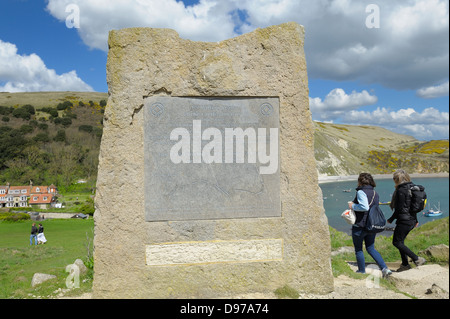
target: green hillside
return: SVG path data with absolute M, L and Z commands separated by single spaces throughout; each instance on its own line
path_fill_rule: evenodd
M 343 125 L 315 122 L 315 155 L 319 174 L 336 176 L 343 175 L 355 175 L 365 171 L 377 174 L 391 173 L 399 168 L 403 168 L 412 173 L 433 173 L 449 171 L 449 140 L 444 140 L 423 142 L 417 140 L 410 136 L 395 133 L 380 127 L 370 126 L 363 126 Z
M 96 183 L 99 149 L 103 125 L 103 115 L 108 94 L 95 92 L 37 92 L 35 93 L 0 93 L 0 184 L 27 184 L 32 180 L 35 185 L 55 184 L 62 190 L 75 187 L 78 180 L 85 180 L 88 187 L 94 187 Z M 379 127 L 340 125 L 315 122 L 315 153 L 319 175 L 353 175 L 365 170 L 374 174 L 389 173 L 401 166 L 412 173 L 449 172 L 449 140 L 421 142 L 409 136 L 397 134 Z
M 16 106 L 15 107 L 23 105 L 30 104 L 38 108 L 52 106 L 56 107 L 60 103 L 68 100 L 77 101 L 84 101 L 88 102 L 90 100 L 94 101 L 107 100 L 108 94 L 99 92 L 75 92 L 68 91 L 64 92 L 26 92 L 16 93 L 0 92 L 0 105 L 3 106 Z
M 102 132 L 104 107 L 107 99 L 107 93 L 73 92 L 39 92 L 37 93 L 0 93 L 0 185 L 8 182 L 13 185 L 27 184 L 32 180 L 35 185 L 43 185 L 56 184 L 61 190 L 71 187 L 79 180 L 85 180 L 88 186 L 93 187 L 96 181 L 99 149 Z

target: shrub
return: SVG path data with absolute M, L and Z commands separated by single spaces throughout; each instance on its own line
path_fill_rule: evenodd
M 33 106 L 29 104 L 25 105 L 24 104 L 21 108 L 25 110 L 30 114 L 33 115 L 35 114 L 35 110 L 34 106 Z
M 34 129 L 31 125 L 27 125 L 25 124 L 20 127 L 20 131 L 24 134 L 29 134 L 33 132 L 34 130 Z
M 12 213 L 6 212 L 8 213 L 0 213 L 0 221 L 15 222 L 28 220 L 30 219 L 30 215 L 26 213 Z
M 69 107 L 72 107 L 73 105 L 73 103 L 69 101 L 64 101 L 63 103 L 59 103 L 57 106 L 57 110 L 65 110 Z
M 25 120 L 30 120 L 31 118 L 31 113 L 25 108 L 22 107 L 15 109 L 12 114 L 14 115 L 13 116 L 17 118 L 21 118 Z
M 95 210 L 94 204 L 92 199 L 88 199 L 85 204 L 82 205 L 79 210 L 81 211 L 79 212 L 87 215 L 91 215 L 92 216 L 94 214 Z
M 36 142 L 49 142 L 50 140 L 50 139 L 47 133 L 39 133 L 32 139 Z
M 57 118 L 59 116 L 58 111 L 56 109 L 53 108 L 48 112 L 52 117 Z
M 65 142 L 66 140 L 66 135 L 65 130 L 61 129 L 63 130 L 58 130 L 57 134 L 56 135 L 53 140 L 59 142 Z
M 93 129 L 94 128 L 90 125 L 80 125 L 78 129 L 80 131 L 89 132 L 87 133 L 92 133 Z
M 61 119 L 61 124 L 65 127 L 67 127 L 71 125 L 72 123 L 72 122 L 71 118 L 67 117 L 65 117 Z
M 0 114 L 3 115 L 7 115 L 12 113 L 13 109 L 13 107 L 1 106 L 0 107 Z

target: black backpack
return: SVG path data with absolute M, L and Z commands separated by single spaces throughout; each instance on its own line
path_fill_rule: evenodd
M 409 193 L 411 197 L 410 212 L 411 213 L 416 214 L 423 210 L 426 205 L 427 195 L 424 187 L 425 186 L 412 184 L 409 190 Z
M 373 203 L 375 196 L 375 192 L 374 190 L 374 195 L 370 204 L 369 205 L 369 210 L 367 216 L 366 223 L 364 228 L 366 232 L 372 233 L 376 233 L 384 231 L 386 226 L 386 219 L 380 207 L 378 202 L 374 203 Z

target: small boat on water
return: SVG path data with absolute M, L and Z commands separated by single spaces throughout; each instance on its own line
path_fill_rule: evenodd
M 351 191 L 351 189 L 344 189 L 343 192 L 350 193 Z
M 431 209 L 431 208 L 426 211 L 428 212 L 424 212 L 424 216 L 427 217 L 435 217 L 440 216 L 442 215 L 442 211 L 440 209 L 440 202 L 437 208 L 435 209 Z

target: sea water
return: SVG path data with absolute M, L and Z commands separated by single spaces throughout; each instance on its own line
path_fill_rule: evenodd
M 326 183 L 320 184 L 323 195 L 323 204 L 329 225 L 337 230 L 351 234 L 351 225 L 347 224 L 340 216 L 344 210 L 348 209 L 347 201 L 353 201 L 356 195 L 357 180 L 353 181 L 346 181 Z M 419 225 L 435 220 L 447 217 L 449 216 L 449 177 L 444 178 L 412 178 L 413 183 L 423 185 L 427 194 L 427 206 L 424 212 L 429 208 L 435 209 L 439 207 L 443 214 L 437 217 L 425 217 L 422 212 L 417 214 Z M 392 194 L 394 190 L 394 183 L 392 179 L 381 179 L 375 180 L 377 185 L 375 189 L 378 193 L 380 197 L 380 202 L 387 202 L 391 201 Z M 392 216 L 392 211 L 388 205 L 379 205 L 387 219 Z M 380 234 L 389 236 L 392 235 L 392 231 L 385 231 Z M 395 223 L 387 225 L 395 227 Z

